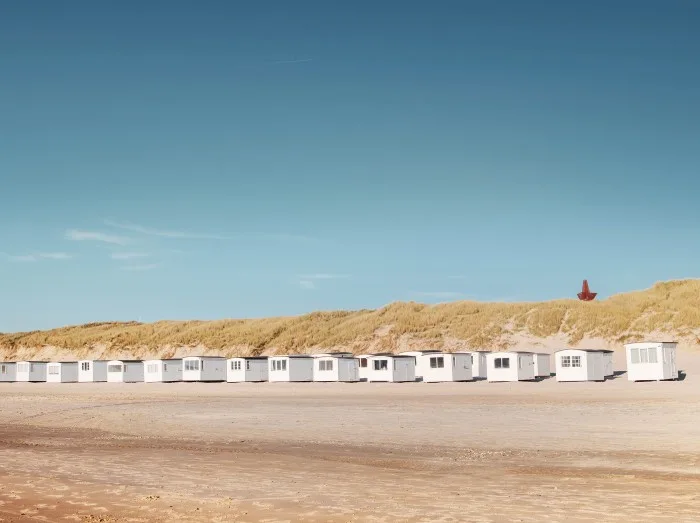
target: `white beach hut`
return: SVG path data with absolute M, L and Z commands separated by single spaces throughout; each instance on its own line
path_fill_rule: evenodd
M 182 381 L 182 359 L 157 359 L 155 360 L 148 360 L 144 361 L 144 382 L 152 383 L 155 382 L 178 382 Z
M 473 380 L 472 373 L 472 357 L 471 353 L 441 353 L 426 353 L 418 357 L 420 365 L 423 370 L 423 382 L 438 382 L 469 381 Z
M 534 354 L 530 352 L 524 352 L 512 351 L 510 352 L 494 352 L 487 355 L 487 380 L 490 382 L 509 382 L 535 380 L 535 371 Z
M 80 360 L 78 363 L 78 382 L 107 382 L 107 370 L 108 360 Z
M 604 351 L 579 349 L 563 349 L 555 352 L 556 381 L 561 382 L 600 381 L 605 381 L 605 360 Z
M 74 361 L 72 362 L 51 362 L 47 364 L 47 376 L 46 381 L 52 383 L 72 383 L 78 381 L 78 363 Z
M 487 376 L 487 355 L 491 353 L 491 351 L 472 351 L 468 353 L 471 354 L 472 370 L 472 377 L 475 379 L 485 379 Z
M 267 357 L 236 357 L 227 360 L 227 382 L 263 382 L 268 381 L 269 370 Z
M 144 382 L 144 368 L 143 361 L 139 360 L 111 360 L 107 362 L 107 382 L 118 383 L 123 383 Z
M 369 381 L 370 372 L 370 368 L 369 359 L 373 354 L 362 354 L 355 357 L 358 362 L 358 369 L 359 381 L 364 382 Z
M 387 353 L 385 354 L 374 354 L 368 358 L 368 363 L 370 367 L 368 382 L 415 382 L 415 360 L 413 356 L 409 356 Z
M 415 381 L 423 381 L 424 372 L 425 370 L 423 365 L 426 360 L 423 359 L 422 356 L 428 354 L 438 354 L 442 352 L 438 350 L 425 350 L 421 351 L 406 351 L 398 353 L 398 355 L 405 356 L 410 356 L 414 358 L 415 370 Z
M 603 355 L 604 367 L 604 372 L 606 377 L 614 376 L 614 372 L 613 359 L 614 351 L 610 350 L 602 350 Z
M 649 381 L 672 380 L 678 379 L 678 371 L 676 363 L 676 342 L 642 342 L 638 343 L 625 344 L 627 365 L 627 373 L 629 381 Z
M 534 364 L 535 372 L 535 377 L 551 377 L 551 355 L 548 353 L 533 353 Z
M 37 361 L 22 361 L 16 363 L 16 382 L 45 382 L 47 377 L 47 362 Z
M 16 382 L 16 362 L 0 362 L 0 382 Z
M 309 382 L 313 381 L 314 374 L 313 370 L 314 364 L 314 357 L 307 355 L 285 355 L 281 356 L 272 356 L 268 358 L 269 370 L 269 382 Z
M 335 353 L 314 354 L 313 371 L 313 380 L 316 382 L 355 382 L 359 381 L 359 370 L 358 361 L 350 352 L 333 352 Z
M 182 373 L 182 380 L 190 382 L 217 382 L 226 381 L 226 358 L 215 356 L 189 356 L 182 359 L 183 370 Z

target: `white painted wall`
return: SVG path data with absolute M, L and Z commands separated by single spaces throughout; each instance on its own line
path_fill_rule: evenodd
M 472 357 L 471 353 L 427 353 L 420 356 L 421 365 L 423 369 L 423 382 L 429 382 L 472 381 Z
M 504 381 L 523 381 L 535 379 L 535 373 L 534 354 L 530 353 L 512 352 L 495 352 L 487 355 L 487 380 L 491 382 Z M 508 367 L 505 367 L 504 358 L 508 360 Z
M 325 356 L 314 357 L 313 368 L 313 380 L 317 382 L 355 382 L 359 381 L 359 361 L 353 357 Z
M 373 382 L 411 382 L 415 381 L 415 362 L 413 357 L 407 356 L 388 356 L 382 355 L 380 356 L 371 356 L 368 361 L 368 365 L 370 368 L 368 381 Z
M 639 343 L 625 344 L 626 354 L 628 381 L 663 380 L 678 379 L 678 371 L 676 361 L 676 350 L 677 344 L 673 342 L 643 342 Z
M 155 360 L 148 360 L 144 361 L 144 382 L 152 383 L 153 382 L 177 382 L 182 381 L 182 359 L 168 359 L 164 360 L 160 359 Z
M 535 375 L 537 377 L 551 377 L 551 355 L 547 353 L 534 353 Z
M 123 383 L 144 382 L 144 370 L 143 361 L 133 360 L 111 360 L 107 362 L 107 382 L 116 383 Z
M 78 363 L 78 382 L 107 382 L 107 366 L 108 362 L 105 360 L 80 360 Z
M 276 356 L 268 358 L 269 366 L 269 373 L 268 378 L 270 382 L 309 382 L 313 381 L 313 373 L 314 359 L 310 356 Z
M 78 362 L 51 362 L 47 364 L 47 377 L 46 381 L 50 383 L 70 383 L 78 381 Z
M 472 374 L 473 378 L 479 378 L 483 379 L 487 378 L 487 371 L 488 367 L 487 362 L 487 355 L 490 354 L 490 351 L 472 351 L 468 353 L 472 355 Z
M 357 355 L 355 359 L 358 361 L 358 373 L 360 381 L 369 381 L 370 373 L 370 365 L 369 358 L 372 356 L 369 354 Z
M 0 382 L 16 382 L 16 362 L 0 362 Z
M 222 357 L 204 356 L 192 356 L 182 358 L 183 365 L 182 376 L 182 381 L 199 382 L 211 382 L 226 381 L 226 359 Z
M 567 349 L 565 350 L 557 351 L 554 356 L 555 360 L 556 380 L 560 382 L 605 381 L 604 364 L 604 356 L 602 351 L 589 351 L 577 349 Z
M 16 369 L 16 382 L 45 382 L 47 377 L 47 362 L 38 362 L 23 361 L 17 362 Z
M 268 367 L 269 365 L 267 357 L 259 357 L 255 358 L 231 358 L 227 360 L 227 382 L 261 382 L 268 381 L 269 372 Z

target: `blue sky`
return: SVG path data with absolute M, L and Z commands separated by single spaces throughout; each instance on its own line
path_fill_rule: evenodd
M 700 103 L 700 5 L 691 1 L 429 1 L 93 2 L 36 2 L 0 3 L 0 331 L 26 330 L 105 320 L 205 319 L 297 314 L 317 310 L 376 307 L 398 300 L 542 300 L 575 295 L 584 277 L 601 296 L 650 286 L 660 280 L 698 276 L 700 217 Z

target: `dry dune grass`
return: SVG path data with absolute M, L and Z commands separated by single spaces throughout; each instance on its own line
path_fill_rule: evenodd
M 463 301 L 429 306 L 416 303 L 394 303 L 376 310 L 317 312 L 301 316 L 250 320 L 188 321 L 161 321 L 154 323 L 96 323 L 44 331 L 0 335 L 0 349 L 6 358 L 31 348 L 54 347 L 78 356 L 104 357 L 120 353 L 142 356 L 149 354 L 164 357 L 173 355 L 182 347 L 196 347 L 227 355 L 306 351 L 321 348 L 345 347 L 359 352 L 367 349 L 396 350 L 407 337 L 418 340 L 425 346 L 442 346 L 446 340 L 459 340 L 460 346 L 478 348 L 505 348 L 512 344 L 512 336 L 522 334 L 533 338 L 562 337 L 572 346 L 585 339 L 596 338 L 615 344 L 640 339 L 649 334 L 667 333 L 671 337 L 684 339 L 692 346 L 697 345 L 700 332 L 700 280 L 680 280 L 659 283 L 646 290 L 616 295 L 604 300 L 585 303 L 575 300 L 560 300 L 538 303 L 490 303 Z

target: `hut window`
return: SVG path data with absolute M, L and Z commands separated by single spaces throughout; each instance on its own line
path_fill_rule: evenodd
M 167 363 L 163 363 L 163 370 L 166 371 L 167 371 Z
M 648 362 L 651 363 L 656 363 L 658 362 L 657 353 L 657 349 L 655 348 L 648 348 Z
M 282 371 L 286 371 L 287 367 L 286 363 L 287 363 L 285 359 L 281 359 L 283 360 L 273 360 L 273 369 L 271 370 Z
M 630 351 L 630 360 L 632 364 L 636 364 L 640 362 L 639 348 L 632 348 Z
M 367 366 L 367 358 L 360 358 L 359 361 L 359 367 L 362 368 L 366 368 Z
M 246 361 L 246 370 L 250 370 L 250 361 Z
M 48 370 L 48 374 L 53 375 L 58 375 L 59 373 L 59 366 L 57 365 L 53 366 L 50 366 Z
M 30 372 L 29 371 L 29 364 L 25 363 L 18 363 L 17 366 L 17 372 L 24 373 Z
M 5 374 L 7 373 L 6 364 L 5 366 L 4 364 L 0 366 L 0 373 Z
M 648 361 L 648 356 L 647 349 L 645 348 L 641 348 L 640 351 L 640 362 L 643 363 L 647 363 Z
M 185 371 L 199 371 L 200 366 L 199 365 L 199 360 L 186 360 L 185 363 Z
M 377 371 L 384 370 L 388 370 L 388 360 L 384 359 L 380 360 L 376 360 L 372 363 L 374 363 L 374 370 Z
M 147 367 L 147 372 L 150 373 L 156 373 L 157 371 L 157 364 L 148 364 Z
M 241 362 L 239 361 L 232 361 L 231 364 L 231 370 L 241 370 Z
M 495 368 L 502 368 L 506 369 L 510 368 L 509 359 L 510 358 L 495 358 L 494 363 Z
M 444 357 L 440 356 L 441 357 L 431 357 L 430 360 L 430 367 L 433 368 L 444 368 Z
M 581 366 L 581 356 L 572 356 L 571 359 L 571 367 L 576 367 L 580 368 Z
M 112 365 L 108 365 L 108 372 L 113 373 L 122 371 L 122 365 L 120 364 L 114 364 Z
M 84 371 L 89 371 L 90 369 L 90 362 L 82 362 L 81 365 L 81 370 Z
M 319 361 L 319 370 L 322 371 L 332 371 L 333 369 L 333 361 L 331 360 L 323 360 Z

